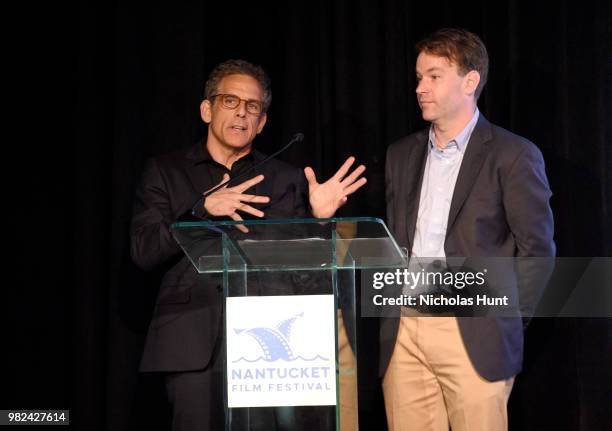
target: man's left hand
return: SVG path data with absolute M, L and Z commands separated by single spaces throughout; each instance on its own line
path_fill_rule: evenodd
M 348 196 L 356 191 L 364 185 L 367 181 L 365 177 L 359 178 L 366 169 L 364 165 L 360 165 L 352 172 L 348 175 L 349 170 L 355 161 L 355 157 L 349 157 L 335 174 L 327 181 L 321 184 L 318 183 L 314 172 L 310 167 L 305 167 L 304 172 L 309 185 L 309 196 L 310 204 L 314 217 L 319 218 L 331 218 L 339 208 L 347 202 Z

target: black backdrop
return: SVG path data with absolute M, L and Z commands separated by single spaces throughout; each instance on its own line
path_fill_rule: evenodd
M 152 309 L 158 274 L 142 274 L 130 263 L 127 236 L 133 191 L 145 157 L 190 145 L 205 132 L 198 113 L 205 77 L 215 64 L 228 58 L 244 58 L 264 66 L 273 79 L 273 102 L 267 126 L 254 145 L 268 153 L 285 143 L 298 130 L 306 135 L 305 143 L 291 148 L 282 158 L 298 166 L 312 165 L 320 176 L 329 176 L 350 153 L 367 165 L 368 186 L 351 198 L 341 214 L 383 216 L 383 163 L 387 144 L 423 126 L 414 97 L 414 44 L 422 35 L 441 26 L 462 26 L 478 33 L 488 46 L 491 62 L 490 79 L 478 107 L 491 121 L 533 140 L 543 151 L 552 188 L 559 256 L 610 256 L 612 249 L 612 183 L 609 172 L 612 165 L 612 23 L 609 5 L 604 1 L 561 2 L 554 5 L 505 0 L 493 4 L 484 0 L 468 2 L 336 1 L 223 3 L 210 1 L 131 5 L 126 2 L 92 1 L 75 6 L 55 4 L 29 11 L 28 19 L 10 42 L 23 42 L 15 62 L 33 63 L 23 71 L 27 89 L 14 108 L 26 117 L 18 139 L 6 148 L 6 165 L 18 160 L 23 171 L 5 187 L 14 191 L 11 217 L 8 232 L 19 239 L 10 271 L 19 274 L 10 286 L 8 341 L 5 355 L 11 360 L 1 408 L 70 408 L 75 429 L 92 430 L 163 429 L 168 417 L 158 380 L 136 374 L 143 338 Z M 516 382 L 509 406 L 512 430 L 609 430 L 611 339 L 610 319 L 537 319 L 528 330 L 525 369 Z M 368 354 L 361 353 L 361 429 L 384 430 L 384 415 L 378 382 L 367 376 L 375 356 L 375 321 L 362 318 L 359 329 Z

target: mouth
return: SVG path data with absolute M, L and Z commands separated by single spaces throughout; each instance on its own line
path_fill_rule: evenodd
M 247 130 L 247 127 L 243 125 L 234 125 L 230 126 L 230 129 L 236 131 L 243 131 Z

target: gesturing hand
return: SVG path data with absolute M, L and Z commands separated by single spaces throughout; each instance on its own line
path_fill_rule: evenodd
M 232 220 L 239 221 L 243 221 L 242 217 L 236 211 L 242 211 L 253 215 L 257 217 L 263 217 L 265 213 L 246 203 L 265 203 L 269 202 L 269 197 L 247 194 L 242 192 L 259 183 L 264 179 L 264 175 L 259 175 L 233 187 L 223 187 L 209 196 L 204 201 L 204 207 L 208 214 L 215 216 L 229 216 Z M 236 225 L 236 227 L 243 232 L 248 233 L 247 227 L 243 225 Z M 229 180 L 230 176 L 226 173 L 219 184 Z
M 350 175 L 346 176 L 355 159 L 354 157 L 349 157 L 340 168 L 329 180 L 322 184 L 318 184 L 314 171 L 309 167 L 304 168 L 304 172 L 309 185 L 309 199 L 313 215 L 318 218 L 328 218 L 333 216 L 338 209 L 347 202 L 348 196 L 364 185 L 367 181 L 365 177 L 359 178 L 366 169 L 364 165 L 358 166 Z

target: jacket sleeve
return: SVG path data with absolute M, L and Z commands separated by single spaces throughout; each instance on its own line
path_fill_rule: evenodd
M 554 225 L 552 211 L 549 204 L 550 197 L 552 196 L 546 175 L 543 158 L 539 150 L 532 143 L 528 145 L 521 151 L 513 162 L 509 172 L 505 179 L 503 187 L 504 192 L 503 201 L 506 212 L 506 218 L 517 245 L 516 257 L 547 257 L 554 256 L 556 251 L 553 239 Z
M 175 221 L 171 208 L 168 190 L 158 165 L 155 159 L 151 159 L 146 163 L 141 182 L 136 192 L 130 229 L 131 249 L 131 255 L 134 262 L 142 269 L 149 270 L 173 256 L 181 252 L 181 249 L 170 233 L 170 225 Z
M 549 203 L 551 193 L 545 171 L 544 161 L 541 153 L 534 144 L 528 143 L 515 159 L 505 180 L 504 187 L 503 203 L 506 211 L 506 218 L 516 244 L 515 256 L 518 280 L 520 307 L 525 323 L 532 317 L 538 302 L 545 288 L 554 267 L 554 257 L 557 252 L 553 238 L 554 227 L 553 216 Z

